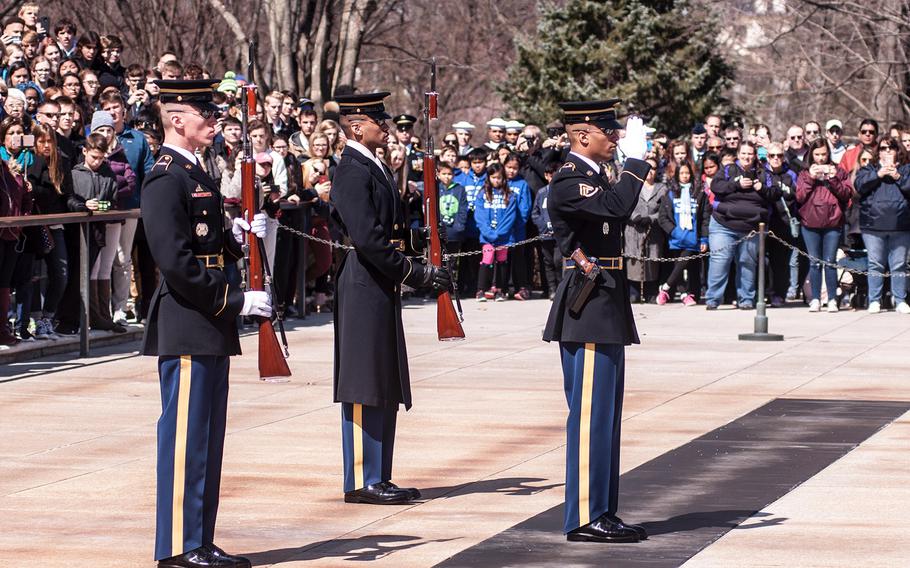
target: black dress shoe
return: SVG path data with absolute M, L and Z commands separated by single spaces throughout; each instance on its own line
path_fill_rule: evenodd
M 207 547 L 200 547 L 180 555 L 164 559 L 158 561 L 157 568 L 220 568 L 227 565 L 221 564 L 218 559 L 213 558 Z
M 216 564 L 217 568 L 251 568 L 251 563 L 247 558 L 226 553 L 225 551 L 213 543 L 204 546 L 206 547 L 212 557 L 222 563 Z
M 603 514 L 601 517 L 568 533 L 567 536 L 567 541 L 605 542 L 606 543 L 634 543 L 640 540 L 637 532 L 630 527 L 612 521 Z
M 384 505 L 404 504 L 410 501 L 411 497 L 407 490 L 389 487 L 383 483 L 377 483 L 363 488 L 345 493 L 344 500 L 348 503 L 360 503 Z
M 608 515 L 606 518 L 615 523 L 624 527 L 634 530 L 637 534 L 640 540 L 644 540 L 648 539 L 648 535 L 645 528 L 640 525 L 626 523 L 621 519 L 615 515 Z
M 419 490 L 415 488 L 401 488 L 391 481 L 381 482 L 386 488 L 396 490 L 402 490 L 408 492 L 410 500 L 419 500 L 422 496 Z

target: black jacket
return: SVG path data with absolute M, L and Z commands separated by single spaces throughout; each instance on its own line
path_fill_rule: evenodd
M 899 166 L 900 180 L 895 180 L 890 177 L 878 178 L 878 172 L 879 166 L 870 164 L 860 169 L 856 176 L 854 184 L 860 198 L 860 225 L 863 231 L 910 231 L 910 165 Z
M 603 176 L 593 171 L 589 165 L 574 154 L 569 154 L 567 161 L 551 180 L 548 202 L 548 208 L 557 244 L 564 257 L 569 257 L 576 248 L 580 248 L 587 256 L 602 258 L 622 256 L 622 239 L 623 227 L 637 204 L 644 180 L 650 170 L 650 165 L 642 160 L 627 159 L 617 184 L 611 186 Z M 608 270 L 599 277 L 599 285 L 595 288 L 580 314 L 574 315 L 569 311 L 570 300 L 582 282 L 577 271 L 565 277 L 558 287 L 542 339 L 549 341 L 612 344 L 626 345 L 639 342 L 629 298 L 628 283 L 623 270 Z
M 747 232 L 758 228 L 758 224 L 769 220 L 770 209 L 781 194 L 780 190 L 775 186 L 769 173 L 761 166 L 756 164 L 747 171 L 743 170 L 738 162 L 727 166 L 712 180 L 711 189 L 715 196 L 715 204 L 714 219 L 727 228 L 734 231 Z M 746 189 L 741 187 L 739 182 L 741 177 L 748 177 L 761 183 L 761 188 L 757 190 L 753 188 Z
M 198 256 L 223 254 L 225 263 L 238 261 L 242 256 L 242 251 L 229 229 L 225 229 L 223 199 L 218 187 L 202 168 L 168 147 L 163 147 L 157 161 L 144 180 L 141 214 L 147 243 L 161 274 L 161 281 L 152 298 L 144 340 L 143 354 L 169 356 L 194 355 L 228 356 L 241 353 L 236 321 L 244 303 L 244 294 L 238 286 L 229 284 L 223 270 L 208 267 Z
M 334 401 L 378 406 L 403 404 L 408 408 L 412 405 L 406 347 L 401 314 L 400 287 L 422 272 L 422 267 L 410 260 L 391 243 L 394 233 L 404 228 L 406 221 L 399 194 L 391 180 L 392 174 L 350 146 L 343 151 L 332 181 L 331 201 L 334 207 L 332 213 L 354 250 L 346 253 L 337 270 L 334 319 L 335 335 Z

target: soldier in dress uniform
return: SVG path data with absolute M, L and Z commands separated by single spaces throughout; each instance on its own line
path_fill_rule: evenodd
M 423 153 L 418 146 L 413 143 L 412 139 L 414 135 L 414 127 L 417 121 L 415 116 L 407 114 L 399 114 L 392 119 L 396 127 L 395 135 L 398 142 L 406 147 L 406 156 L 405 165 L 403 170 L 406 174 L 402 177 L 411 182 L 422 183 L 423 179 L 422 165 L 423 167 Z M 408 188 L 404 187 L 401 189 L 405 190 Z M 403 179 L 400 183 L 404 183 Z
M 248 559 L 227 554 L 213 543 L 218 504 L 227 406 L 229 356 L 241 353 L 236 321 L 238 315 L 271 316 L 270 299 L 265 292 L 245 292 L 229 282 L 223 270 L 225 263 L 235 262 L 242 257 L 240 242 L 249 225 L 240 218 L 226 231 L 223 199 L 218 186 L 203 169 L 197 154 L 213 143 L 217 108 L 211 102 L 216 80 L 159 81 L 161 117 L 165 135 L 159 158 L 144 180 L 141 213 L 149 248 L 160 271 L 161 281 L 153 296 L 144 339 L 143 354 L 158 356 L 162 412 L 158 425 L 156 558 L 159 568 L 194 567 L 250 567 Z M 265 215 L 255 216 L 252 229 L 256 235 L 265 235 Z
M 411 401 L 408 366 L 402 322 L 400 293 L 402 284 L 417 288 L 428 288 L 438 293 L 449 288 L 451 280 L 447 269 L 419 263 L 402 254 L 403 243 L 393 241 L 393 235 L 405 222 L 401 201 L 388 168 L 375 156 L 375 150 L 388 145 L 389 127 L 383 101 L 389 92 L 336 96 L 347 141 L 334 175 L 331 196 L 335 217 L 354 249 L 345 255 L 337 271 L 334 321 L 335 333 L 334 400 L 342 405 L 342 439 L 344 470 L 344 499 L 348 503 L 397 504 L 420 498 L 418 489 L 403 489 L 391 482 L 393 449 L 398 405 L 403 404 L 409 410 Z
M 568 404 L 566 491 L 564 531 L 569 541 L 635 542 L 648 537 L 643 527 L 627 524 L 617 517 L 620 431 L 624 375 L 624 346 L 639 342 L 633 318 L 622 261 L 622 228 L 634 208 L 650 165 L 642 160 L 647 149 L 642 122 L 635 116 L 628 120 L 626 137 L 619 143 L 620 124 L 616 120 L 615 108 L 619 99 L 560 103 L 571 147 L 567 160 L 551 180 L 548 207 L 556 241 L 564 259 L 565 275 L 557 290 L 544 333 L 544 341 L 559 341 L 564 377 L 564 387 Z M 600 163 L 611 160 L 618 142 L 627 158 L 617 183 L 609 184 Z

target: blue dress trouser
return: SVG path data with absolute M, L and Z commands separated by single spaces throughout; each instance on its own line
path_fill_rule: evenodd
M 593 521 L 605 513 L 615 514 L 618 506 L 620 439 L 624 382 L 624 345 L 560 342 L 565 392 L 569 410 L 567 422 L 567 440 L 564 532 L 569 532 Z
M 176 556 L 213 542 L 219 497 L 227 408 L 229 361 L 228 356 L 161 356 L 159 360 L 159 373 L 162 404 L 162 413 L 158 423 L 157 484 L 157 522 L 155 560 Z
M 398 405 L 379 407 L 350 403 L 342 403 L 342 425 L 344 476 L 344 493 L 360 489 L 366 486 L 391 480 L 393 455 Z

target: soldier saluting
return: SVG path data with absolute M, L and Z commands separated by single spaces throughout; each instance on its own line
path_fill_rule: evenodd
M 212 145 L 217 108 L 211 102 L 216 80 L 159 81 L 161 118 L 165 135 L 159 158 L 144 180 L 141 213 L 150 250 L 160 270 L 161 281 L 152 299 L 142 353 L 157 356 L 163 412 L 158 422 L 156 559 L 160 568 L 220 567 L 249 568 L 249 560 L 227 554 L 213 543 L 218 504 L 227 407 L 229 356 L 241 353 L 236 321 L 237 315 L 271 316 L 270 300 L 266 292 L 246 292 L 229 284 L 223 270 L 225 262 L 235 262 L 243 256 L 240 245 L 243 231 L 251 227 L 240 218 L 229 231 L 225 229 L 223 201 L 218 184 L 210 178 L 194 153 Z M 261 238 L 265 233 L 265 214 L 254 217 L 252 231 Z
M 389 92 L 336 96 L 347 141 L 334 175 L 331 196 L 334 215 L 354 249 L 346 254 L 337 270 L 334 320 L 335 332 L 334 399 L 342 404 L 342 421 L 345 501 L 350 503 L 397 504 L 420 498 L 419 490 L 400 488 L 391 481 L 393 451 L 398 405 L 411 406 L 409 374 L 401 312 L 401 285 L 443 291 L 452 285 L 446 269 L 413 261 L 403 254 L 404 242 L 393 240 L 393 232 L 403 228 L 405 221 L 400 198 L 388 169 L 375 155 L 375 149 L 388 146 L 389 126 L 383 100 Z
M 544 333 L 544 341 L 559 341 L 569 413 L 567 424 L 567 468 L 564 530 L 569 541 L 635 542 L 648 537 L 643 527 L 626 524 L 616 516 L 618 501 L 619 451 L 624 375 L 624 346 L 639 342 L 631 308 L 622 257 L 621 229 L 634 208 L 650 165 L 642 160 L 647 149 L 642 121 L 638 117 L 629 118 L 626 135 L 621 144 L 627 158 L 617 183 L 610 185 L 600 164 L 613 158 L 621 126 L 616 120 L 615 109 L 619 99 L 560 103 L 571 148 L 566 161 L 551 181 L 548 207 L 557 244 L 564 257 L 565 276 L 559 285 Z

